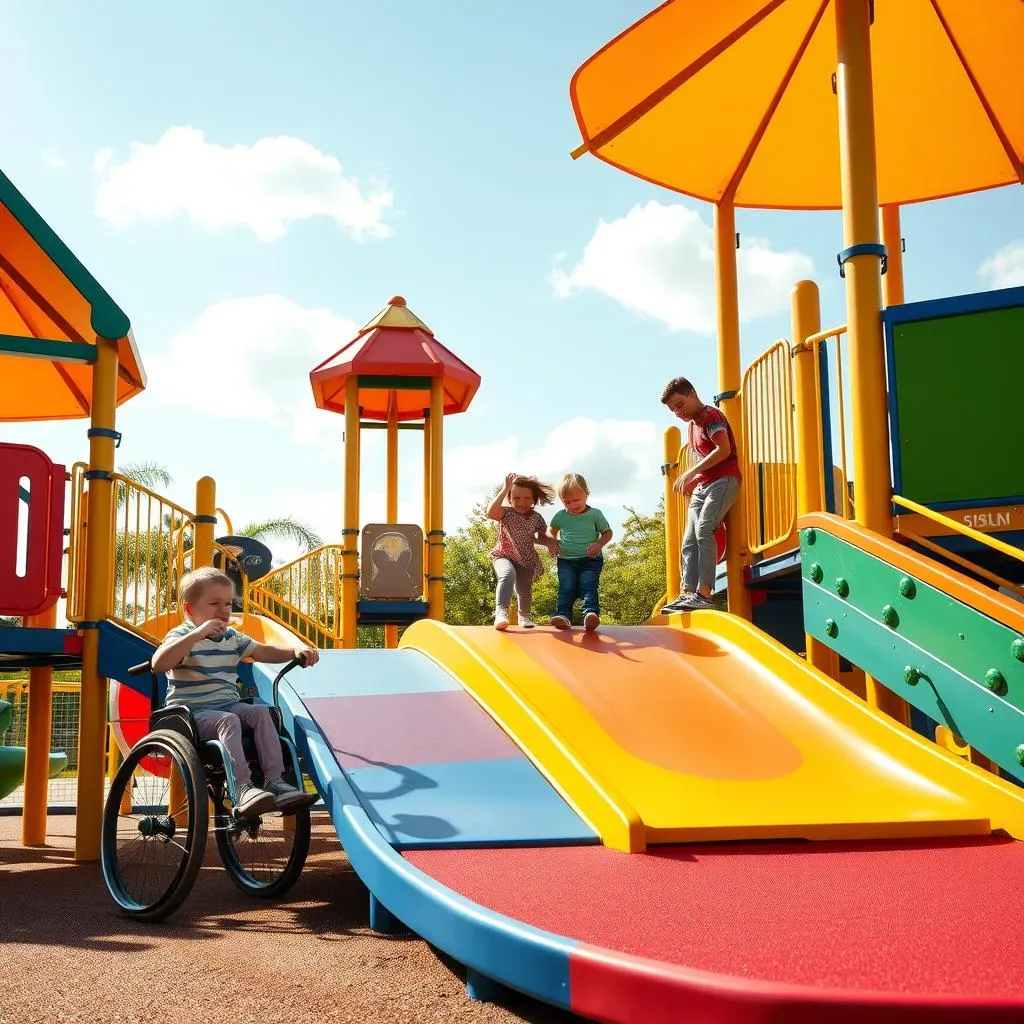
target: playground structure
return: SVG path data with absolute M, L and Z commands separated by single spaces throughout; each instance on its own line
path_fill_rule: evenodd
M 26 628 L 0 631 L 0 655 L 31 670 L 24 841 L 43 842 L 50 666 L 83 665 L 76 857 L 95 859 L 103 785 L 106 684 L 147 708 L 151 693 L 127 675 L 176 619 L 174 580 L 187 567 L 221 561 L 240 579 L 240 626 L 258 639 L 294 633 L 325 649 L 319 665 L 279 687 L 285 723 L 356 870 L 370 889 L 370 923 L 381 932 L 407 926 L 467 965 L 470 994 L 490 999 L 506 984 L 598 1020 L 822 1020 L 1019 1020 L 1024 977 L 1001 940 L 1017 923 L 1006 891 L 1023 864 L 1024 795 L 1013 779 L 1024 758 L 1024 608 L 1021 604 L 1024 481 L 1015 465 L 979 459 L 932 399 L 951 361 L 1008 434 L 1024 304 L 1024 288 L 910 304 L 903 303 L 897 204 L 925 195 L 890 195 L 880 251 L 872 131 L 868 0 L 803 4 L 818 13 L 801 52 L 817 53 L 826 8 L 838 40 L 840 117 L 849 325 L 822 331 L 812 282 L 794 287 L 792 339 L 772 346 L 740 376 L 735 286 L 733 195 L 715 198 L 720 310 L 720 396 L 743 450 L 744 498 L 730 518 L 724 580 L 731 614 L 698 611 L 590 634 L 447 627 L 443 621 L 443 414 L 466 410 L 480 381 L 396 296 L 352 342 L 310 374 L 316 404 L 345 414 L 346 499 L 342 541 L 252 579 L 230 531 L 218 540 L 214 482 L 202 479 L 190 511 L 114 472 L 115 408 L 145 385 L 127 319 L 14 190 L 0 178 L 5 296 L 20 287 L 0 340 L 20 381 L 16 418 L 90 414 L 90 463 L 72 468 L 67 589 L 69 630 L 55 628 L 55 545 L 63 549 L 62 470 L 29 448 L 0 454 L 0 516 L 27 505 L 31 571 L 18 573 L 9 534 L 0 530 L 0 612 L 28 616 Z M 388 430 L 388 524 L 359 524 L 360 429 Z M 422 531 L 397 519 L 397 430 L 423 429 L 426 494 Z M 676 427 L 665 432 L 666 545 L 676 551 L 685 505 L 670 488 L 686 455 Z M 690 16 L 684 26 L 712 54 L 719 41 L 696 33 L 692 5 L 676 0 L 644 19 L 648 31 L 675 39 L 655 17 Z M 999 54 L 1024 36 L 1023 15 L 990 10 Z M 389 651 L 355 650 L 359 622 L 386 625 Z M 584 138 L 595 153 L 639 120 L 619 116 Z M 800 4 L 749 4 L 747 35 Z M 246 665 L 242 681 L 271 702 L 271 669 Z M 1021 118 L 1001 134 L 1021 168 Z M 666 594 L 678 589 L 678 568 L 667 558 Z M 842 345 L 851 385 L 849 449 Z M 610 43 L 610 86 L 623 85 Z M 26 401 L 28 354 L 38 390 Z M 1002 357 L 1000 380 L 989 377 L 993 352 Z M 878 26 L 894 7 L 877 2 Z M 957 877 L 960 894 L 937 881 Z

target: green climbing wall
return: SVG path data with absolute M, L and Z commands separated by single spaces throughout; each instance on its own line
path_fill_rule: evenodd
M 903 496 L 924 504 L 999 499 L 1024 495 L 1024 461 L 1005 454 L 1014 448 L 1021 431 L 1019 383 L 1024 379 L 1024 307 L 985 311 L 893 324 L 891 338 L 898 434 L 894 439 L 901 466 Z
M 1024 761 L 1024 638 L 1014 630 L 866 552 L 817 528 L 801 530 L 801 567 L 806 631 L 889 687 L 908 702 L 942 724 L 1011 773 L 1018 774 Z

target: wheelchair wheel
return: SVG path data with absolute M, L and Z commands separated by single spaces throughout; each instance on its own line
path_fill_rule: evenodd
M 215 828 L 217 845 L 224 866 L 236 886 L 249 895 L 265 898 L 279 897 L 295 884 L 304 866 L 309 850 L 311 831 L 310 809 L 306 807 L 290 813 L 270 812 L 248 819 L 236 819 L 230 811 L 218 813 Z M 222 791 L 214 797 L 214 805 L 222 808 L 224 798 Z
M 114 777 L 104 808 L 101 838 L 101 867 L 108 890 L 122 911 L 138 921 L 157 921 L 167 916 L 179 906 L 191 890 L 203 860 L 208 830 L 208 812 L 204 771 L 195 747 L 178 733 L 159 729 L 140 740 L 130 751 Z M 143 760 L 167 769 L 162 777 L 145 773 L 136 778 L 136 771 Z M 171 778 L 178 775 L 183 782 L 181 797 L 170 807 Z

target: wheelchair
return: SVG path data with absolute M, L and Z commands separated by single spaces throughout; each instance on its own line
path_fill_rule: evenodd
M 150 922 L 161 920 L 177 909 L 188 895 L 202 866 L 211 819 L 221 861 L 235 885 L 249 895 L 270 899 L 282 895 L 295 884 L 303 868 L 310 845 L 311 823 L 309 806 L 284 813 L 273 811 L 243 818 L 233 810 L 237 789 L 225 748 L 219 740 L 200 741 L 191 710 L 182 706 L 155 708 L 149 718 L 149 732 L 131 749 L 115 774 L 104 807 L 101 834 L 101 866 L 106 887 L 123 913 L 136 920 Z M 303 780 L 295 745 L 284 730 L 277 696 L 281 678 L 304 662 L 297 658 L 286 664 L 274 679 L 271 712 L 281 742 L 287 782 L 302 789 Z M 243 727 L 242 745 L 257 786 L 263 780 L 251 732 Z M 128 675 L 150 673 L 155 704 L 158 678 L 148 662 L 129 668 Z

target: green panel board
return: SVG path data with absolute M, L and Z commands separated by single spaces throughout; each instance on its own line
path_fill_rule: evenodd
M 1016 750 L 1024 741 L 1024 660 L 1024 639 L 1011 629 L 879 559 L 818 529 L 801 532 L 801 565 L 806 631 L 875 677 L 914 706 L 946 725 L 1009 772 L 1020 773 Z
M 1008 456 L 1020 434 L 1021 389 L 1024 384 L 1024 308 L 986 311 L 899 324 L 893 326 L 893 355 L 899 436 L 894 441 L 899 450 L 903 495 L 921 503 L 991 500 L 1024 494 L 1024 460 Z

